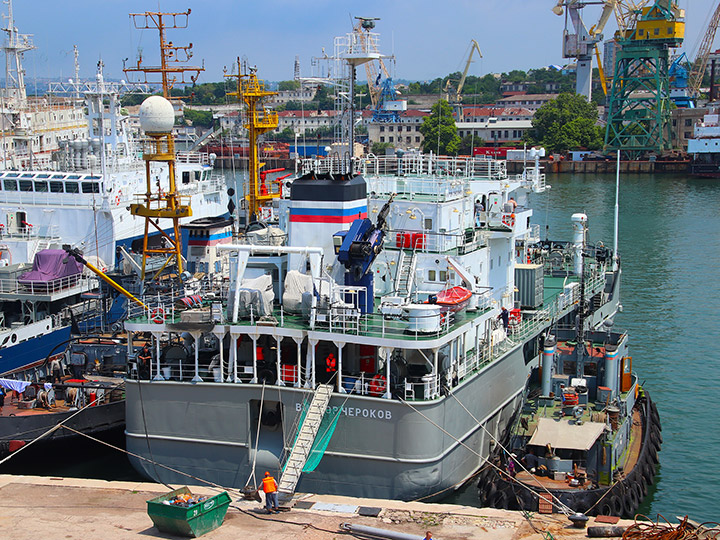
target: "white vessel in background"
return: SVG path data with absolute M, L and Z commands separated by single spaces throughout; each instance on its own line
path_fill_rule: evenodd
M 104 81 L 100 62 L 94 83 L 66 83 L 66 90 L 74 90 L 78 85 L 86 97 L 86 137 L 61 142 L 61 149 L 55 155 L 54 168 L 17 171 L 7 170 L 0 173 L 0 222 L 3 226 L 0 238 L 0 250 L 11 253 L 6 264 L 31 262 L 35 253 L 44 248 L 68 245 L 81 248 L 86 254 L 97 256 L 112 268 L 115 263 L 117 245 L 131 246 L 132 240 L 143 239 L 144 219 L 131 216 L 128 208 L 138 195 L 146 192 L 145 165 L 139 146 L 129 130 L 129 116 L 122 116 L 119 98 L 121 84 Z M 179 180 L 181 196 L 190 202 L 193 214 L 189 220 L 222 215 L 227 211 L 227 199 L 223 177 L 213 174 L 213 156 L 187 152 L 178 154 L 176 176 Z M 156 187 L 168 188 L 167 168 L 151 168 L 151 173 L 156 179 Z
M 2 48 L 6 59 L 5 82 L 4 88 L 0 92 L 0 129 L 2 137 L 0 151 L 0 168 L 23 169 L 37 167 L 45 168 L 50 165 L 53 152 L 59 149 L 60 142 L 81 137 L 85 129 L 83 106 L 77 99 L 49 95 L 28 98 L 24 78 L 22 60 L 24 53 L 34 49 L 30 34 L 19 34 L 14 21 L 12 0 L 5 0 L 8 7 L 7 24 L 1 29 L 6 35 Z M 77 48 L 74 47 L 75 59 L 76 81 L 78 71 Z
M 720 178 L 720 103 L 708 104 L 708 112 L 703 116 L 703 120 L 694 126 L 694 137 L 688 140 L 688 153 L 693 157 L 690 166 L 690 173 L 695 176 L 715 178 Z

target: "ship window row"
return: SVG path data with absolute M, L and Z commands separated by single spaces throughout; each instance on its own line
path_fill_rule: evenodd
M 23 179 L 18 180 L 5 178 L 2 182 L 2 187 L 4 191 L 14 191 L 44 193 L 50 192 L 53 193 L 67 193 L 71 194 L 84 193 L 101 193 L 101 184 L 98 182 L 74 182 L 68 181 L 64 182 L 58 181 L 27 180 Z
M 12 178 L 35 179 L 72 180 L 100 180 L 102 176 L 94 175 L 66 174 L 40 173 L 30 173 L 9 172 L 5 173 L 0 173 L 0 178 Z

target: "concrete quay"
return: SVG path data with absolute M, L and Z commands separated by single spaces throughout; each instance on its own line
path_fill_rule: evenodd
M 237 492 L 229 492 L 233 500 L 222 526 L 201 537 L 208 540 L 247 538 L 271 538 L 275 540 L 328 540 L 350 536 L 339 528 L 345 522 L 418 535 L 421 539 L 429 529 L 436 540 L 506 540 L 543 539 L 542 532 L 550 532 L 555 539 L 586 539 L 586 531 L 573 528 L 564 515 L 533 515 L 531 524 L 518 512 L 455 505 L 364 499 L 324 495 L 304 495 L 295 509 L 268 516 L 259 502 L 240 500 Z M 146 511 L 146 501 L 168 491 L 167 487 L 160 484 L 49 477 L 0 475 L 0 537 L 16 540 L 59 539 L 87 539 L 116 540 L 134 538 L 177 538 L 156 529 Z M 383 508 L 378 517 L 360 517 L 354 509 L 360 506 Z M 202 487 L 190 487 L 192 493 L 214 495 L 218 491 Z M 594 518 L 590 518 L 589 526 L 594 524 Z

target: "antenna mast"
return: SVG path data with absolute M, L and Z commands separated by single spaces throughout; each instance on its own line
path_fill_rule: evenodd
M 142 279 L 145 278 L 146 261 L 149 254 L 166 255 L 167 259 L 155 277 L 174 260 L 178 275 L 183 272 L 179 219 L 193 216 L 188 197 L 182 197 L 178 194 L 175 178 L 176 174 L 174 136 L 170 133 L 151 134 L 149 140 L 144 141 L 143 158 L 146 163 L 146 193 L 139 195 L 141 202 L 130 205 L 131 214 L 145 217 L 143 245 Z M 175 13 L 147 12 L 143 13 L 131 13 L 130 17 L 136 29 L 154 29 L 158 31 L 160 43 L 160 66 L 144 66 L 140 54 L 134 67 L 124 68 L 124 72 L 129 75 L 143 73 L 143 82 L 148 83 L 148 74 L 159 73 L 164 97 L 171 101 L 170 93 L 175 84 L 183 84 L 194 83 L 204 67 L 183 66 L 192 56 L 192 43 L 187 46 L 176 46 L 170 41 L 166 41 L 165 30 L 187 28 L 190 9 L 185 12 Z M 153 186 L 150 164 L 154 162 L 168 165 L 168 190 L 164 192 L 158 180 Z M 165 245 L 148 248 L 151 225 L 166 241 Z M 160 225 L 160 219 L 172 220 L 172 233 L 167 233 Z M 187 81 L 185 73 L 190 73 Z
M 4 0 L 8 7 L 8 14 L 2 16 L 7 19 L 7 26 L 1 29 L 8 35 L 6 41 L 3 47 L 6 59 L 5 92 L 5 98 L 16 98 L 24 102 L 27 96 L 24 80 L 24 70 L 22 67 L 22 57 L 25 52 L 35 49 L 31 41 L 31 35 L 27 34 L 19 34 L 14 24 L 13 7 L 12 0 Z

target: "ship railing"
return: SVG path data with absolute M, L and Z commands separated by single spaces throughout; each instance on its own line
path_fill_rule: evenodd
M 481 346 L 477 351 L 474 349 L 468 351 L 464 358 L 462 358 L 457 367 L 457 372 L 458 382 L 473 374 L 486 365 L 489 364 L 492 359 L 487 347 Z
M 30 225 L 19 227 L 15 229 L 9 229 L 0 225 L 0 239 L 17 240 L 35 240 L 42 239 L 52 241 L 60 241 L 60 229 L 59 225 L 49 225 L 35 226 Z
M 432 373 L 419 377 L 409 377 L 404 379 L 404 397 L 406 401 L 426 401 L 438 398 L 440 395 L 440 384 L 439 377 Z
M 183 164 L 192 164 L 211 165 L 210 155 L 206 153 L 197 152 L 176 152 L 176 162 Z
M 524 318 L 514 329 L 511 337 L 515 340 L 521 340 L 527 336 L 536 334 L 550 323 L 556 321 L 566 314 L 569 309 L 580 302 L 580 286 L 566 288 L 564 292 L 559 293 L 551 303 L 545 308 L 534 313 L 532 317 Z M 604 273 L 593 273 L 587 274 L 585 285 L 585 296 L 587 298 L 603 290 L 605 286 L 605 278 Z
M 376 198 L 386 198 L 395 193 L 395 199 L 402 200 L 433 201 L 445 201 L 461 199 L 469 190 L 469 185 L 467 179 L 458 177 L 440 177 L 413 173 L 404 175 L 370 176 L 366 177 L 369 192 L 374 192 Z
M 46 281 L 34 281 L 24 280 L 20 277 L 12 279 L 0 279 L 0 292 L 7 294 L 38 295 L 50 295 L 71 289 L 91 290 L 99 285 L 96 277 L 85 276 L 81 274 L 74 274 L 76 275 L 67 276 Z
M 394 156 L 378 156 L 370 154 L 363 158 L 356 158 L 356 167 L 365 177 L 382 176 L 427 176 L 444 179 L 446 181 L 451 178 L 470 180 L 491 180 L 507 178 L 506 161 L 489 159 L 484 156 L 480 157 L 437 156 L 432 154 L 407 153 L 400 157 Z
M 517 182 L 524 183 L 531 185 L 535 185 L 535 189 L 540 192 L 545 190 L 547 186 L 546 181 L 546 177 L 544 173 L 537 171 L 535 167 L 527 167 L 523 172 L 513 175 L 511 178 Z M 537 177 L 537 184 L 534 183 Z
M 438 337 L 448 333 L 455 323 L 456 319 L 454 313 L 446 312 L 424 316 L 414 315 L 412 322 L 403 314 L 394 316 L 379 314 L 366 314 L 361 317 L 360 324 L 360 329 L 363 334 L 385 338 L 398 337 L 420 339 Z
M 388 247 L 392 247 L 411 250 L 419 252 L 443 253 L 452 250 L 458 250 L 460 255 L 470 252 L 487 245 L 487 233 L 480 230 L 475 230 L 471 233 L 467 232 L 449 232 L 439 233 L 423 229 L 403 229 L 401 230 L 389 230 L 386 238 Z
M 113 193 L 112 196 L 106 196 L 100 193 L 66 193 L 44 192 L 4 191 L 0 191 L 0 203 L 15 205 L 33 205 L 47 207 L 53 207 L 57 206 L 64 207 L 100 207 L 106 199 L 112 201 L 116 200 Z
M 527 243 L 535 243 L 539 242 L 541 237 L 540 234 L 540 224 L 532 224 L 529 228 L 527 233 L 526 240 Z

